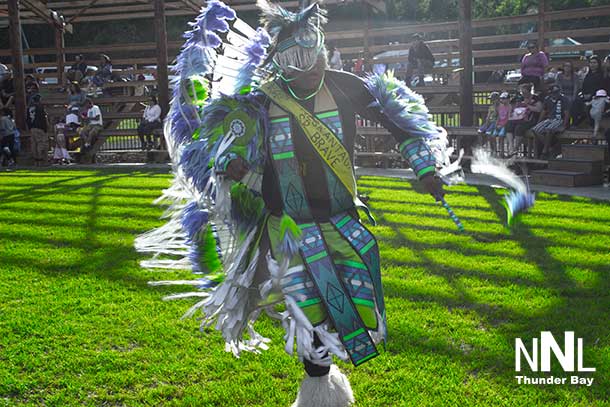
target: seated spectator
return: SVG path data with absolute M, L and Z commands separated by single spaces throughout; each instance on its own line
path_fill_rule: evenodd
M 151 104 L 145 107 L 142 119 L 138 128 L 138 135 L 141 142 L 141 150 L 150 150 L 154 148 L 153 137 L 152 135 L 154 130 L 162 128 L 161 113 L 161 109 L 155 96 L 151 96 Z
M 581 90 L 573 104 L 572 112 L 572 116 L 574 119 L 574 126 L 582 123 L 587 116 L 586 107 L 586 103 L 591 101 L 597 90 L 603 89 L 610 92 L 610 79 L 605 77 L 602 68 L 602 62 L 600 56 L 594 55 L 589 58 L 589 71 L 583 80 Z
M 480 146 L 485 144 L 485 140 L 483 136 L 487 135 L 491 135 L 495 129 L 496 124 L 497 120 L 497 108 L 499 104 L 499 98 L 500 94 L 497 92 L 491 92 L 488 98 L 490 102 L 485 120 L 481 127 L 479 127 L 478 131 L 479 136 L 480 134 L 479 142 Z M 493 145 L 492 148 L 493 151 Z
M 112 65 L 110 57 L 104 54 L 100 54 L 101 62 L 97 73 L 93 78 L 93 84 L 100 87 L 105 83 L 110 82 L 112 78 Z
M 78 106 L 70 105 L 67 110 L 65 120 L 66 130 L 76 131 L 81 125 L 81 110 Z
M 609 100 L 607 91 L 604 89 L 600 89 L 595 94 L 590 102 L 587 102 L 587 104 L 590 108 L 589 115 L 593 123 L 594 128 L 593 135 L 594 138 L 597 138 L 600 130 L 601 121 L 604 116 L 610 105 L 610 100 Z
M 35 80 L 30 82 L 26 82 L 25 91 L 26 89 L 26 106 L 29 106 L 32 102 L 33 97 L 37 95 L 39 96 L 40 94 L 40 88 L 38 83 Z
M 499 149 L 502 154 L 504 144 L 503 140 L 506 135 L 506 128 L 512 111 L 512 107 L 510 103 L 510 97 L 507 92 L 503 92 L 500 96 L 500 101 L 497 107 L 497 118 L 495 126 L 493 131 L 490 135 L 493 137 L 492 144 L 492 150 L 497 152 Z M 497 145 L 498 148 L 494 147 Z
M 542 158 L 550 158 L 553 140 L 555 135 L 564 131 L 569 124 L 568 101 L 562 94 L 560 86 L 555 84 L 551 86 L 549 95 L 545 100 L 540 122 L 533 127 L 532 131 L 536 137 L 536 142 L 542 141 L 543 147 L 541 154 Z
M 85 103 L 85 107 L 87 110 L 85 118 L 86 125 L 80 130 L 81 145 L 83 150 L 89 149 L 92 144 L 94 144 L 100 131 L 102 130 L 103 123 L 102 114 L 100 108 L 91 101 L 91 99 L 86 99 Z
M 17 129 L 8 109 L 0 109 L 0 151 L 1 163 L 3 167 L 8 166 L 8 170 L 13 170 L 16 164 L 17 151 L 16 140 Z
M 82 55 L 77 55 L 75 58 L 75 62 L 71 65 L 70 69 L 67 71 L 66 76 L 68 83 L 76 82 L 79 85 L 81 81 L 86 75 L 88 67 Z
M 26 123 L 31 134 L 32 146 L 32 155 L 35 161 L 35 166 L 46 166 L 48 162 L 49 140 L 47 132 L 48 128 L 48 119 L 47 114 L 42 104 L 40 95 L 34 95 L 27 111 Z
M 0 110 L 4 109 L 9 108 L 13 105 L 15 93 L 15 88 L 14 79 L 11 71 L 9 70 L 5 75 L 2 84 L 0 84 Z
M 54 127 L 55 137 L 55 144 L 53 158 L 55 164 L 63 165 L 70 164 L 71 159 L 67 150 L 66 124 L 62 120 L 58 120 Z
M 508 150 L 510 155 L 516 155 L 523 142 L 527 132 L 538 123 L 539 117 L 543 109 L 543 104 L 537 95 L 533 93 L 533 84 L 529 83 L 524 83 L 519 86 L 520 93 L 515 101 L 507 127 Z
M 75 106 L 82 110 L 86 99 L 86 95 L 81 89 L 78 83 L 72 81 L 68 88 L 68 96 L 67 100 L 68 106 Z
M 527 47 L 529 51 L 523 57 L 521 61 L 521 78 L 518 84 L 532 83 L 536 91 L 542 91 L 542 79 L 549 62 L 546 54 L 538 49 L 538 45 L 534 42 L 529 42 Z
M 574 68 L 572 62 L 567 61 L 562 64 L 562 69 L 557 75 L 554 82 L 560 89 L 562 94 L 566 100 L 568 104 L 568 109 L 571 109 L 572 104 L 576 98 L 580 89 L 581 85 L 580 77 L 574 72 Z

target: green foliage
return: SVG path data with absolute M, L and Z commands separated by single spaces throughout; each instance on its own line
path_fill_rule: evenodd
M 430 196 L 416 192 L 419 185 L 393 179 L 364 177 L 359 180 L 359 190 L 367 195 L 380 224 L 372 229 L 380 243 L 389 335 L 386 353 L 357 368 L 341 363 L 353 384 L 358 407 L 451 406 L 607 406 L 610 395 L 610 269 L 610 205 L 583 198 L 540 194 L 534 207 L 511 232 L 503 226 L 502 192 L 488 187 L 455 186 L 446 197 L 468 231 L 460 235 L 442 207 L 434 203 Z M 161 296 L 181 291 L 182 287 L 148 287 L 149 280 L 193 278 L 189 271 L 149 272 L 138 267 L 142 257 L 133 250 L 134 236 L 162 224 L 163 209 L 151 203 L 169 183 L 170 175 L 159 170 L 65 170 L 2 172 L 0 176 L 0 406 L 288 406 L 294 400 L 303 371 L 301 363 L 284 353 L 283 328 L 262 316 L 256 324 L 257 331 L 273 340 L 269 350 L 259 355 L 243 354 L 240 360 L 225 352 L 220 334 L 210 329 L 200 333 L 197 319 L 178 320 L 193 301 L 161 301 Z M 584 365 L 597 367 L 594 386 L 517 386 L 514 377 L 514 337 L 532 339 L 545 329 L 559 335 L 569 329 L 584 339 Z M 553 374 L 564 376 L 553 361 Z

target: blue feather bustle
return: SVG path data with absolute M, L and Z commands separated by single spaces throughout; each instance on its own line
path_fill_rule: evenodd
M 235 93 L 242 93 L 244 89 L 248 90 L 252 84 L 253 78 L 256 74 L 257 70 L 265 60 L 267 55 L 267 49 L 271 43 L 271 39 L 268 33 L 263 29 L 259 27 L 256 32 L 256 34 L 249 42 L 244 49 L 247 55 L 246 63 L 240 69 L 237 77 L 235 87 Z
M 390 72 L 382 75 L 370 75 L 365 78 L 365 85 L 375 100 L 371 103 L 371 107 L 378 107 L 384 115 L 388 117 L 396 126 L 408 133 L 410 137 L 417 137 L 429 140 L 433 140 L 445 133 L 429 119 L 429 112 L 422 96 L 416 93 L 406 86 L 404 82 L 394 77 L 393 73 Z
M 255 136 L 246 146 L 244 158 L 253 169 L 261 170 L 264 160 L 262 136 L 268 127 L 268 114 L 261 101 L 261 94 L 251 91 L 253 80 L 259 74 L 257 70 L 266 58 L 266 49 L 272 41 L 266 31 L 260 28 L 247 44 L 241 48 L 246 58 L 242 60 L 237 81 L 239 86 L 234 95 L 209 98 L 210 93 L 208 88 L 208 98 L 203 104 L 201 100 L 194 100 L 190 92 L 194 78 L 204 79 L 214 72 L 219 47 L 222 45 L 222 34 L 230 30 L 229 20 L 236 19 L 235 11 L 218 0 L 212 0 L 190 26 L 190 30 L 184 34 L 185 42 L 177 59 L 175 70 L 179 77 L 173 84 L 173 99 L 169 119 L 171 126 L 167 135 L 168 145 L 172 146 L 174 165 L 192 189 L 200 194 L 205 192 L 209 195 L 199 197 L 210 202 L 216 202 L 215 189 L 209 187 L 213 182 L 215 160 L 220 158 L 218 148 L 225 136 L 223 123 L 226 117 L 236 109 L 242 110 L 256 123 Z M 206 258 L 212 258 L 215 250 L 220 256 L 220 246 L 214 246 L 209 234 L 215 226 L 208 221 L 211 215 L 205 205 L 194 201 L 189 203 L 181 210 L 180 217 L 182 228 L 187 236 L 188 252 L 187 256 L 195 273 L 210 273 L 210 267 L 206 267 Z M 232 227 L 242 231 L 251 226 L 252 216 L 243 216 L 247 211 L 233 210 Z M 202 279 L 202 288 L 213 286 L 212 280 Z M 249 206 L 248 198 L 240 203 Z M 247 91 L 241 92 L 244 87 Z
M 507 223 L 509 226 L 513 224 L 517 218 L 519 214 L 526 211 L 530 208 L 535 205 L 535 194 L 529 191 L 529 187 L 526 192 L 519 191 L 515 190 L 511 190 L 505 197 L 504 205 L 506 209 L 507 213 Z

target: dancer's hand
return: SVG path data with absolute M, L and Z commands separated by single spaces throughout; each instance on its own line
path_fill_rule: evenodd
M 231 161 L 227 167 L 226 172 L 227 176 L 236 181 L 240 181 L 246 174 L 249 170 L 248 165 L 242 157 L 238 156 Z
M 445 195 L 445 191 L 443 189 L 443 184 L 441 180 L 437 177 L 432 174 L 427 174 L 422 177 L 420 181 L 424 187 L 426 191 L 434 197 L 436 201 L 440 201 L 443 197 Z

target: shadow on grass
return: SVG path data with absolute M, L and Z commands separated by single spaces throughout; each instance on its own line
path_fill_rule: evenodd
M 72 222 L 74 229 L 79 231 L 77 238 L 61 233 L 37 236 L 35 228 L 30 235 L 0 229 L 0 236 L 15 243 L 24 242 L 35 246 L 37 242 L 59 248 L 66 247 L 77 250 L 81 253 L 75 258 L 54 260 L 50 262 L 48 258 L 22 257 L 5 253 L 2 262 L 3 266 L 19 268 L 30 267 L 37 272 L 51 276 L 63 276 L 90 273 L 110 281 L 119 281 L 126 284 L 148 289 L 147 278 L 130 272 L 143 257 L 136 252 L 131 243 L 114 244 L 99 240 L 103 235 L 106 240 L 109 234 L 128 234 L 134 236 L 145 231 L 119 224 L 106 226 L 100 226 L 101 218 L 118 216 L 123 208 L 143 209 L 152 205 L 118 202 L 99 202 L 107 197 L 102 191 L 106 188 L 116 188 L 111 183 L 118 180 L 128 180 L 135 176 L 142 177 L 164 174 L 164 171 L 143 171 L 108 170 L 84 171 L 75 176 L 61 175 L 61 179 L 41 184 L 32 184 L 22 189 L 4 194 L 0 194 L 0 210 L 11 210 L 11 203 L 23 202 L 30 205 L 38 200 L 46 204 L 45 198 L 53 195 L 67 197 L 81 190 L 86 189 L 87 200 L 81 200 L 74 205 L 79 207 L 78 216 L 85 219 L 81 223 Z M 51 219 L 40 221 L 28 221 L 27 210 L 20 219 L 5 219 L 8 225 L 12 224 L 46 226 L 51 230 L 55 227 L 70 226 L 70 210 L 60 211 L 53 209 L 52 202 L 48 202 L 50 208 L 41 210 L 36 209 L 38 214 L 50 215 Z M 149 215 L 143 216 L 135 215 L 135 221 L 150 224 L 157 218 Z M 129 190 L 136 192 L 141 189 L 133 186 L 123 186 L 129 196 Z M 117 213 L 111 216 L 102 214 L 110 210 Z M 58 217 L 65 220 L 54 221 Z M 140 195 L 140 199 L 148 198 Z
M 372 198 L 370 203 L 380 225 L 389 227 L 403 244 L 413 252 L 416 260 L 405 262 L 385 260 L 385 264 L 412 269 L 424 269 L 427 274 L 443 280 L 453 293 L 448 297 L 428 287 L 420 289 L 411 285 L 402 286 L 399 276 L 384 280 L 385 293 L 388 298 L 401 298 L 416 303 L 438 304 L 448 310 L 463 309 L 474 313 L 497 334 L 501 334 L 508 350 L 518 336 L 525 339 L 539 337 L 541 330 L 551 330 L 560 342 L 564 331 L 575 331 L 577 337 L 584 337 L 586 357 L 592 365 L 602 366 L 602 351 L 590 352 L 600 338 L 607 340 L 610 336 L 610 327 L 602 322 L 610 320 L 610 310 L 607 306 L 610 284 L 607 278 L 608 269 L 601 266 L 583 265 L 601 276 L 592 287 L 580 287 L 572 277 L 566 263 L 549 252 L 548 248 L 558 244 L 551 239 L 538 236 L 526 225 L 522 223 L 516 225 L 509 236 L 499 236 L 493 233 L 470 232 L 465 236 L 478 240 L 475 236 L 482 236 L 493 241 L 509 239 L 517 242 L 521 250 L 519 261 L 532 266 L 542 274 L 542 279 L 534 281 L 525 277 L 496 275 L 492 273 L 455 266 L 449 266 L 427 254 L 429 250 L 439 248 L 465 256 L 492 255 L 500 259 L 508 254 L 465 248 L 454 242 L 429 243 L 415 240 L 403 232 L 404 228 L 426 231 L 431 230 L 438 232 L 441 228 L 433 226 L 396 223 L 389 222 L 385 217 L 396 212 L 375 208 L 376 199 Z M 477 367 L 476 371 L 486 370 L 492 377 L 509 385 L 514 385 L 514 353 L 502 354 L 495 350 L 483 346 L 475 352 L 466 351 L 445 341 L 435 339 L 432 332 L 430 336 L 412 331 L 403 324 L 395 324 L 390 330 L 390 351 L 399 353 L 413 348 L 422 353 L 438 353 Z M 515 310 L 512 303 L 494 303 L 495 297 L 486 297 L 477 294 L 477 289 L 490 287 L 500 295 L 506 296 L 508 292 L 522 295 L 540 290 L 536 295 L 541 301 L 547 299 L 548 303 L 531 312 L 520 306 L 521 313 Z M 506 219 L 505 210 L 501 203 L 502 197 L 491 187 L 479 186 L 475 195 L 482 196 L 501 221 Z M 591 397 L 608 397 L 607 378 L 600 374 L 596 374 L 598 385 L 591 389 Z M 579 231 L 558 224 L 556 230 L 577 236 Z M 462 279 L 477 281 L 481 284 L 470 288 Z M 565 377 L 557 363 L 553 363 L 553 371 Z M 526 303 L 533 300 L 527 297 L 514 299 Z M 425 193 L 415 182 L 412 189 Z M 548 388 L 543 391 L 555 392 L 560 390 Z M 429 204 L 412 202 L 413 204 L 429 206 Z M 445 229 L 450 234 L 456 233 Z

